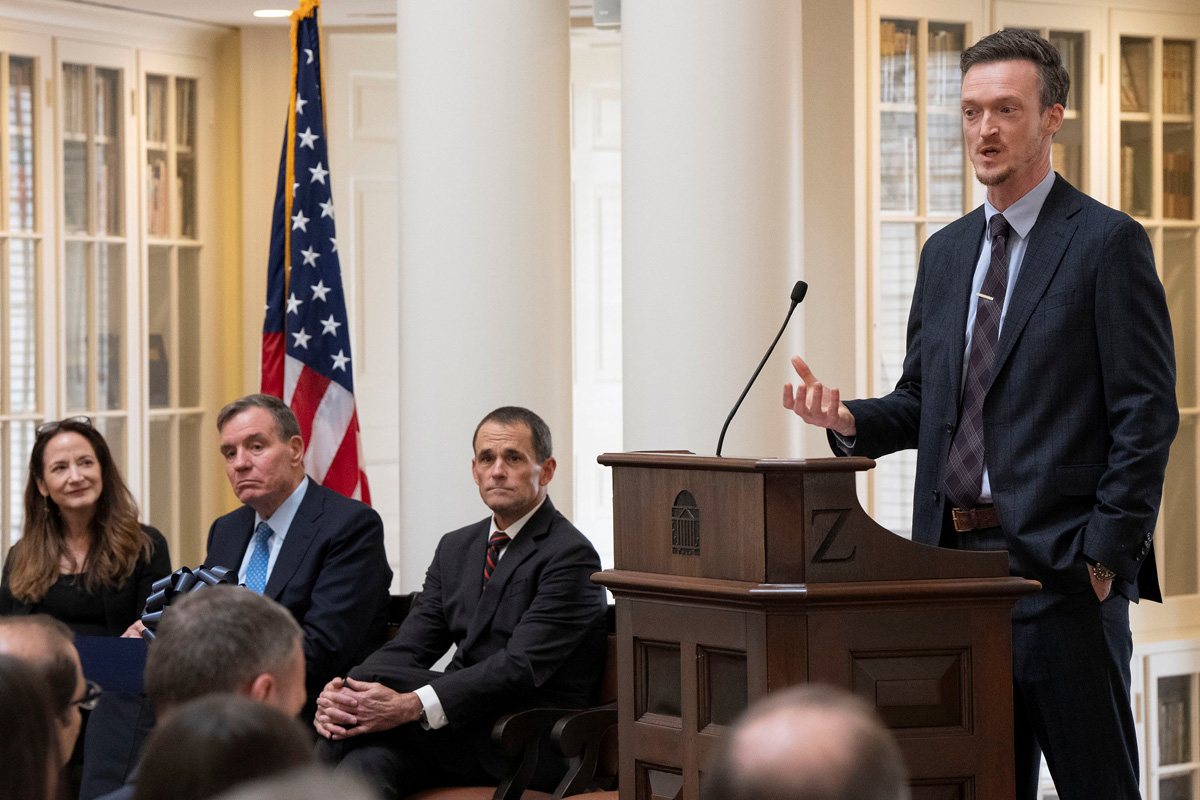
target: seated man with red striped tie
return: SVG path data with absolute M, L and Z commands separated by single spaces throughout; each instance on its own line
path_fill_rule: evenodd
M 286 607 L 302 627 L 308 701 L 305 718 L 315 712 L 317 696 L 326 682 L 358 663 L 386 640 L 387 611 L 392 573 L 386 557 L 381 517 L 371 507 L 323 486 L 305 475 L 305 446 L 295 414 L 280 398 L 256 393 L 229 403 L 216 417 L 227 477 L 243 507 L 217 519 L 209 531 L 205 564 L 238 570 L 238 582 Z
M 348 679 L 332 679 L 319 698 L 315 726 L 323 738 L 320 749 L 325 759 L 363 774 L 390 799 L 435 786 L 496 784 L 507 766 L 492 750 L 489 739 L 493 723 L 502 714 L 533 706 L 585 707 L 603 668 L 606 643 L 604 623 L 606 602 L 603 590 L 589 579 L 601 566 L 595 548 L 553 505 L 546 494 L 555 469 L 549 429 L 541 418 L 525 408 L 503 407 L 488 414 L 474 431 L 472 473 L 483 500 L 492 513 L 485 519 L 442 536 L 418 601 L 393 640 L 350 671 Z M 452 645 L 458 648 L 444 673 L 430 670 Z

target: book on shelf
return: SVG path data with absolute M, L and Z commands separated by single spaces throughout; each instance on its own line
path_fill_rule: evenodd
M 1193 170 L 1193 159 L 1190 153 L 1186 151 L 1163 152 L 1163 217 L 1173 219 L 1188 219 L 1192 218 L 1194 177 Z
M 1083 78 L 1079 70 L 1077 43 L 1076 37 L 1071 35 L 1051 34 L 1049 41 L 1058 50 L 1062 63 L 1070 75 L 1071 79 L 1065 108 L 1074 110 L 1079 108 L 1078 97 L 1078 87 Z
M 169 234 L 169 227 L 166 167 L 166 160 L 161 158 L 152 158 L 148 164 L 147 179 L 147 222 L 148 232 L 152 235 L 164 236 Z
M 1129 215 L 1136 215 L 1133 206 L 1134 192 L 1135 150 L 1132 146 L 1122 146 L 1120 150 L 1120 209 Z
M 1121 61 L 1121 111 L 1137 112 L 1143 109 L 1130 61 L 1126 54 L 1122 52 Z
M 165 144 L 166 140 L 165 122 L 166 116 L 166 79 L 158 76 L 148 76 L 146 81 L 147 123 L 147 141 L 159 144 Z
M 194 81 L 190 79 L 181 79 L 176 79 L 176 101 L 177 143 L 182 146 L 192 146 L 192 121 L 194 114 Z
M 1163 72 L 1162 76 L 1163 112 L 1167 114 L 1192 114 L 1193 51 L 1191 42 L 1163 42 Z
M 1052 155 L 1052 168 L 1076 188 L 1082 188 L 1082 147 L 1078 145 L 1071 145 L 1055 142 L 1051 145 Z

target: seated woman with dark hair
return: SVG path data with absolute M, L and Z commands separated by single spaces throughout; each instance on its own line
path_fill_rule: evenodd
M 176 709 L 156 728 L 147 741 L 139 771 L 134 800 L 155 800 L 166 797 L 176 800 L 206 800 L 245 782 L 282 773 L 312 764 L 314 757 L 311 737 L 299 721 L 277 710 L 239 695 L 218 694 L 192 701 Z
M 81 635 L 140 636 L 140 616 L 153 583 L 171 572 L 167 542 L 157 530 L 139 524 L 137 506 L 119 472 L 105 440 L 85 416 L 40 425 L 31 455 L 25 495 L 24 533 L 5 558 L 0 590 L 0 615 L 42 612 L 62 621 Z
M 59 743 L 55 712 L 46 683 L 24 662 L 12 656 L 0 655 L 0 767 L 0 800 L 53 800 L 61 796 Z

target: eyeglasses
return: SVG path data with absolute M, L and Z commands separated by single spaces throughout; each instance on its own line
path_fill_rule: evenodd
M 95 708 L 103 691 L 100 685 L 88 679 L 85 683 L 85 690 L 83 696 L 72 701 L 71 705 L 76 706 L 83 710 L 91 711 Z
M 75 416 L 66 419 L 55 421 L 49 421 L 38 426 L 35 430 L 35 435 L 38 439 L 47 434 L 52 434 L 65 423 L 72 423 L 85 425 L 94 428 L 93 420 L 87 416 Z

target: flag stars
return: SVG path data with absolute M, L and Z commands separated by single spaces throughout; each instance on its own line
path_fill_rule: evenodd
M 313 168 L 309 168 L 311 175 L 310 183 L 315 182 L 319 182 L 324 185 L 325 183 L 325 177 L 329 174 L 328 170 L 324 169 L 322 163 L 320 162 Z
M 296 194 L 297 191 L 300 185 L 298 182 L 294 182 L 292 186 L 292 197 L 295 198 Z
M 334 208 L 332 198 L 328 202 L 319 203 L 321 210 L 321 218 L 327 217 L 334 218 Z
M 309 101 L 303 99 L 301 95 L 297 92 L 296 103 L 296 111 L 297 115 L 303 115 L 303 108 L 305 104 Z
M 303 328 L 298 332 L 291 334 L 294 338 L 294 345 L 298 347 L 303 347 L 304 349 L 308 349 L 308 341 L 312 338 Z
M 292 218 L 292 229 L 293 231 L 298 229 L 302 231 L 307 232 L 306 224 L 311 220 L 304 215 L 302 210 L 299 210 Z
M 295 313 L 299 314 L 299 307 L 303 302 L 295 297 L 295 293 L 291 293 L 287 301 L 287 314 Z
M 320 138 L 320 136 L 311 132 L 311 127 L 306 127 L 305 132 L 297 134 L 297 135 L 300 140 L 300 148 L 307 147 L 310 149 L 315 151 L 315 141 Z
M 322 334 L 331 334 L 336 337 L 338 328 L 343 324 L 334 320 L 334 314 L 331 313 L 328 319 L 320 320 L 320 321 L 323 326 Z
M 306 64 L 312 64 L 314 57 L 314 53 L 312 49 L 307 48 L 303 48 L 305 55 L 306 53 L 307 59 Z
M 337 238 L 331 236 L 330 240 L 332 247 L 332 252 L 338 252 Z
M 316 268 L 316 259 L 320 258 L 320 253 L 316 251 L 310 246 L 308 249 L 301 251 L 303 258 L 303 265 L 309 265 Z
M 323 302 L 327 302 L 326 295 L 331 291 L 331 287 L 325 287 L 323 284 L 323 280 L 319 280 L 318 284 L 310 287 L 312 291 L 314 300 L 320 300 Z
M 344 355 L 344 349 L 340 349 L 338 354 L 331 356 L 333 362 L 333 369 L 338 370 L 346 371 L 346 364 L 351 360 L 349 356 Z

